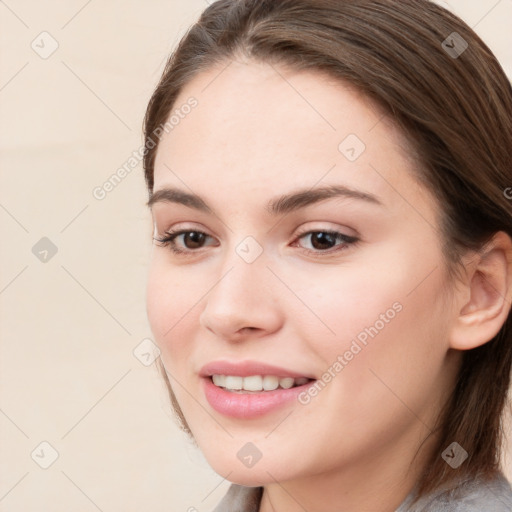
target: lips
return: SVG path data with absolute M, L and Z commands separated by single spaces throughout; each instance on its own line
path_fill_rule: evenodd
M 299 405 L 298 396 L 316 381 L 311 375 L 256 361 L 245 361 L 237 363 L 225 361 L 214 361 L 204 366 L 200 371 L 203 383 L 203 391 L 207 401 L 213 409 L 222 415 L 245 420 L 259 417 L 287 406 Z M 222 377 L 218 380 L 220 375 L 224 377 L 224 382 L 229 379 L 245 382 L 252 381 L 255 376 L 259 376 L 263 380 L 267 376 L 292 381 L 294 386 L 285 388 L 281 387 L 271 390 L 252 391 L 243 389 L 238 390 L 229 390 L 214 383 L 222 384 Z

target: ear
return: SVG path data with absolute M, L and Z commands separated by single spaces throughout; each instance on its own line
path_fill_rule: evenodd
M 511 309 L 512 295 L 512 240 L 505 232 L 501 231 L 495 234 L 489 243 L 478 252 L 472 255 L 471 261 L 466 264 L 466 274 L 463 281 L 454 293 L 454 303 L 458 311 L 450 332 L 450 347 L 459 350 L 468 350 L 482 345 L 494 338 L 505 322 Z

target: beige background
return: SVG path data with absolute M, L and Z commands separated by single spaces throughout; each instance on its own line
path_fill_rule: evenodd
M 154 365 L 145 366 L 148 340 L 151 336 L 145 309 L 145 284 L 152 231 L 140 163 L 101 201 L 91 191 L 102 184 L 140 148 L 142 119 L 148 98 L 163 68 L 164 58 L 207 3 L 203 0 L 171 1 L 72 0 L 66 1 L 0 0 L 0 147 L 1 151 L 0 226 L 2 237 L 0 269 L 0 461 L 0 511 L 52 511 L 208 511 L 219 501 L 229 484 L 213 472 L 174 423 L 163 386 Z M 512 68 L 512 0 L 455 0 L 445 3 L 466 20 L 493 49 L 510 75 Z M 57 249 L 56 255 L 48 251 L 46 236 Z M 507 476 L 512 480 L 512 462 L 507 468 Z M 44 54 L 59 44 L 52 56 Z

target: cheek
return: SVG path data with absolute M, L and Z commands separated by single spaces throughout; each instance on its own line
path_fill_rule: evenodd
M 392 280 L 374 281 L 372 293 L 352 291 L 353 302 L 342 299 L 347 315 L 340 309 L 337 323 L 334 328 L 342 333 L 345 325 L 346 332 L 336 346 L 336 350 L 322 348 L 330 357 L 331 366 L 339 354 L 346 357 L 339 377 L 332 390 L 360 405 L 348 415 L 347 420 L 358 424 L 359 414 L 372 412 L 390 423 L 401 415 L 405 417 L 409 414 L 402 402 L 414 410 L 424 411 L 437 396 L 436 391 L 441 382 L 447 348 L 448 311 L 442 293 L 440 272 L 434 273 L 418 287 L 421 278 L 410 265 L 407 276 L 402 266 L 400 279 L 394 274 Z M 346 413 L 340 405 L 340 415 Z M 347 404 L 341 398 L 339 404 Z
M 161 265 L 158 261 L 154 261 L 151 265 L 147 282 L 146 297 L 147 317 L 156 342 L 162 353 L 162 357 L 166 368 L 171 369 L 170 363 L 178 358 L 188 357 L 186 350 L 190 350 L 191 344 L 187 342 L 186 329 L 196 313 L 194 307 L 202 293 L 194 287 L 192 282 L 184 278 L 178 269 L 169 269 L 169 266 Z
M 397 368 L 404 364 L 410 368 L 412 363 L 422 369 L 428 360 L 436 359 L 435 364 L 441 364 L 446 350 L 447 313 L 442 288 L 442 276 L 440 267 L 430 274 L 435 265 L 435 255 L 424 255 L 423 259 L 411 253 L 406 259 L 404 253 L 398 258 L 381 250 L 382 260 L 369 262 L 357 268 L 333 269 L 330 276 L 326 274 L 320 279 L 294 280 L 296 294 L 313 310 L 296 318 L 301 318 L 303 337 L 314 346 L 314 349 L 328 369 L 347 350 L 350 367 L 367 368 L 375 363 L 382 367 Z M 375 378 L 366 369 L 367 378 Z
M 375 324 L 381 327 L 380 315 L 384 314 L 393 320 L 400 306 L 397 302 L 401 302 L 404 298 L 402 279 L 387 268 L 368 266 L 374 270 L 368 270 L 366 265 L 354 266 L 350 268 L 340 268 L 332 267 L 327 271 L 322 271 L 313 277 L 312 272 L 304 273 L 303 277 L 295 276 L 288 281 L 293 283 L 294 291 L 303 304 L 297 304 L 301 307 L 300 315 L 296 314 L 291 322 L 302 324 L 303 339 L 314 344 L 320 353 L 337 355 L 339 351 L 347 349 L 352 339 L 360 334 L 363 339 L 365 329 Z
M 302 423 L 305 429 L 316 429 L 318 424 L 317 405 L 330 412 L 326 421 L 337 426 L 328 428 L 331 441 L 342 446 L 349 437 L 354 446 L 369 446 L 375 449 L 406 426 L 418 420 L 411 411 L 418 411 L 428 425 L 428 415 L 437 405 L 440 387 L 447 384 L 443 373 L 446 350 L 447 308 L 443 307 L 440 273 L 434 273 L 419 286 L 415 287 L 428 272 L 418 274 L 415 263 L 407 266 L 403 260 L 402 265 L 382 271 L 344 277 L 342 289 L 331 280 L 321 301 L 313 293 L 309 297 L 318 308 L 315 312 L 336 332 L 336 336 L 319 336 L 325 331 L 319 322 L 308 332 L 304 332 L 304 338 L 310 341 L 316 355 L 320 356 L 324 366 L 318 393 L 302 397 L 305 408 Z M 316 449 L 321 450 L 326 447 L 319 440 Z M 342 418 L 342 428 L 337 423 L 337 418 Z M 329 453 L 326 458 L 338 455 Z

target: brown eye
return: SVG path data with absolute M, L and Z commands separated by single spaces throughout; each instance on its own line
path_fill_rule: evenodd
M 350 236 L 334 231 L 309 231 L 299 236 L 298 239 L 309 239 L 309 244 L 311 248 L 304 247 L 305 251 L 318 254 L 325 253 L 330 253 L 345 249 L 359 241 L 357 237 Z
M 311 234 L 311 244 L 315 249 L 322 250 L 330 249 L 335 245 L 336 241 L 336 237 L 329 233 L 319 232 Z
M 208 238 L 213 238 L 208 235 L 200 231 L 186 230 L 181 230 L 174 232 L 165 232 L 166 237 L 158 238 L 154 238 L 162 247 L 169 246 L 172 252 L 183 254 L 187 253 L 192 254 L 198 249 L 202 248 Z
M 190 231 L 185 233 L 182 233 L 183 237 L 183 243 L 187 249 L 196 249 L 201 247 L 206 237 L 205 233 L 194 231 Z

